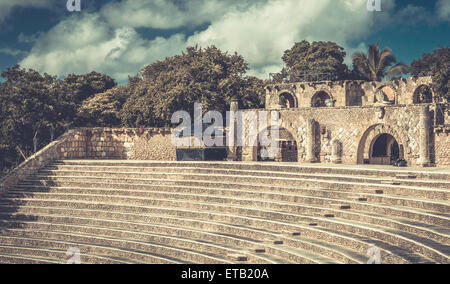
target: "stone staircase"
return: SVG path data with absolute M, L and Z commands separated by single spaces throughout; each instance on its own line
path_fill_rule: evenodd
M 0 198 L 0 263 L 66 263 L 68 248 L 79 248 L 82 263 L 201 263 L 205 264 L 256 263 L 261 264 L 284 263 L 364 263 L 368 261 L 367 251 L 375 246 L 381 251 L 381 263 L 450 263 L 450 172 L 439 171 L 386 170 L 373 168 L 328 167 L 291 164 L 223 162 L 158 162 L 95 160 L 65 160 L 54 162 L 28 178 Z

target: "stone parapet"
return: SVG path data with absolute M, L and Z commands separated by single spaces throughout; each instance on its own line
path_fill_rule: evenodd
M 144 129 L 126 128 L 78 128 L 70 130 L 22 163 L 8 174 L 0 180 L 0 193 L 6 192 L 9 188 L 13 187 L 25 178 L 54 161 L 62 159 L 118 159 L 141 160 L 153 160 L 172 161 L 176 160 L 176 149 L 171 140 L 172 128 L 148 128 Z

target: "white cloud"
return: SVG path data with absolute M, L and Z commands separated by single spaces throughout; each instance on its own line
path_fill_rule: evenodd
M 79 16 L 73 16 L 61 22 L 44 35 L 39 38 L 29 54 L 20 64 L 43 72 L 58 75 L 65 75 L 71 73 L 86 73 L 93 70 L 109 74 L 119 81 L 125 81 L 128 75 L 133 75 L 144 65 L 165 57 L 166 55 L 179 53 L 184 47 L 184 36 L 179 34 L 174 35 L 167 39 L 159 38 L 152 40 L 145 40 L 132 28 L 123 28 L 111 29 L 99 15 L 85 13 Z
M 356 0 L 317 0 L 313 1 L 305 0 L 197 0 L 185 1 L 151 0 L 125 0 L 106 4 L 96 13 L 85 12 L 72 14 L 47 32 L 38 37 L 30 53 L 20 64 L 44 72 L 61 76 L 71 73 L 84 73 L 94 70 L 109 74 L 120 82 L 126 80 L 128 75 L 135 75 L 140 68 L 157 60 L 180 53 L 187 45 L 196 45 L 203 46 L 214 45 L 231 53 L 238 52 L 249 62 L 250 68 L 249 74 L 267 78 L 269 72 L 277 72 L 282 68 L 282 53 L 296 42 L 305 39 L 334 41 L 345 47 L 348 55 L 347 64 L 353 51 L 365 48 L 364 39 L 373 31 L 375 18 L 388 17 L 395 0 L 383 0 L 383 12 L 376 15 L 366 10 L 366 1 Z M 183 34 L 175 34 L 165 38 L 145 39 L 137 32 L 137 28 L 156 28 L 165 29 L 187 27 L 193 28 L 209 23 L 207 29 L 199 30 L 188 38 Z
M 188 43 L 192 45 L 198 43 L 203 46 L 214 44 L 220 48 L 232 52 L 236 51 L 241 54 L 249 61 L 253 74 L 261 74 L 278 71 L 282 65 L 281 57 L 286 49 L 290 48 L 296 42 L 305 39 L 312 41 L 322 40 L 333 41 L 352 51 L 355 47 L 351 43 L 367 36 L 372 32 L 374 21 L 373 12 L 367 12 L 365 1 L 355 0 L 336 1 L 332 0 L 318 0 L 314 1 L 300 0 L 286 0 L 282 1 L 270 1 L 256 9 L 250 9 L 245 11 L 233 12 L 212 23 L 206 30 L 198 33 L 188 39 Z M 384 1 L 388 14 L 391 1 Z
M 269 0 L 199 0 L 179 1 L 175 1 L 159 0 L 125 0 L 120 2 L 111 2 L 102 7 L 101 12 L 102 16 L 113 26 L 118 27 L 126 26 L 135 27 L 142 27 L 162 29 L 169 29 L 190 26 L 192 27 L 213 21 L 232 10 L 238 10 L 247 9 L 259 3 L 267 2 Z
M 441 19 L 446 21 L 450 21 L 450 1 L 448 0 L 439 0 L 436 4 L 437 13 Z

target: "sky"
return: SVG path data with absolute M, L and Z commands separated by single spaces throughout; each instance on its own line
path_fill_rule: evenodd
M 316 41 L 333 41 L 344 47 L 347 54 L 345 61 L 351 67 L 351 55 L 357 51 L 366 51 L 369 44 L 379 43 L 381 48 L 390 48 L 400 61 L 409 64 L 415 59 L 420 58 L 424 52 L 428 53 L 441 46 L 448 47 L 450 43 L 450 0 L 370 0 L 380 2 L 382 11 L 368 11 L 368 0 L 110 0 L 81 0 L 81 11 L 67 11 L 67 0 L 0 0 L 0 71 L 19 63 L 23 67 L 64 78 L 68 74 L 83 74 L 95 71 L 108 74 L 120 84 L 126 84 L 129 76 L 134 76 L 146 65 L 180 53 L 188 46 L 204 47 L 214 45 L 225 51 L 242 55 L 249 64 L 248 74 L 264 79 L 269 77 L 269 73 L 279 72 L 283 66 L 282 53 L 301 40 Z

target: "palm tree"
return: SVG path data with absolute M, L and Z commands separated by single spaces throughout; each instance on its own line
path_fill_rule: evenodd
M 378 43 L 375 45 L 369 45 L 368 53 L 367 57 L 363 52 L 358 52 L 353 55 L 353 66 L 355 71 L 365 79 L 371 81 L 381 81 L 386 75 L 390 77 L 398 76 L 409 72 L 409 67 L 405 64 L 400 62 L 392 66 L 392 64 L 396 63 L 396 59 L 393 53 L 389 49 L 385 48 L 380 52 Z

